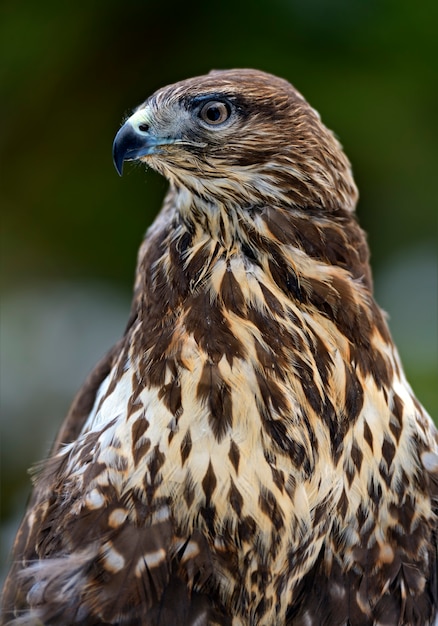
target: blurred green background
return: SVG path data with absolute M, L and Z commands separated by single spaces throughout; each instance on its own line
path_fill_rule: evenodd
M 92 365 L 119 336 L 127 318 L 137 249 L 144 231 L 157 212 L 167 183 L 154 173 L 128 164 L 120 180 L 111 163 L 111 142 L 124 116 L 160 86 L 216 68 L 256 67 L 288 78 L 320 112 L 325 123 L 337 132 L 353 165 L 361 196 L 358 212 L 362 226 L 368 231 L 378 301 L 390 313 L 390 325 L 400 349 L 408 377 L 420 399 L 432 414 L 438 416 L 437 367 L 437 182 L 436 2 L 429 0 L 417 5 L 410 0 L 225 0 L 221 2 L 141 1 L 38 2 L 26 0 L 3 3 L 0 10 L 1 82 L 1 205 L 2 219 L 1 308 L 2 496 L 2 551 L 7 551 L 30 486 L 26 469 L 45 454 L 75 392 Z

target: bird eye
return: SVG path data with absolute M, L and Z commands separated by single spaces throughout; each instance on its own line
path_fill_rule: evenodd
M 231 110 L 230 106 L 226 103 L 219 101 L 210 101 L 205 104 L 202 108 L 199 113 L 199 117 L 205 122 L 210 125 L 217 125 L 221 124 L 227 120 L 231 114 Z

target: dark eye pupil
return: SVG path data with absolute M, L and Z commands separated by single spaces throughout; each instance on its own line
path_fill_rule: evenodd
M 214 106 L 211 106 L 206 112 L 206 116 L 210 121 L 214 122 L 218 120 L 221 116 L 221 112 L 218 107 Z

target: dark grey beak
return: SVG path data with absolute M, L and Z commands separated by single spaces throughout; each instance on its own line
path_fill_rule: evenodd
M 122 175 L 124 161 L 129 160 L 133 160 L 151 153 L 157 144 L 157 139 L 145 131 L 141 131 L 133 126 L 129 119 L 119 130 L 113 142 L 113 161 L 116 169 L 120 176 Z

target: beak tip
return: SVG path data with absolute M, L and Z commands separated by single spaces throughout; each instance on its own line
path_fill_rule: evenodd
M 118 141 L 119 133 L 118 133 L 113 143 L 112 151 L 113 161 L 114 166 L 120 177 L 123 173 L 123 166 L 125 154 L 125 150 L 120 150 L 120 144 Z
M 119 161 L 117 161 L 114 159 L 113 158 L 113 163 L 116 170 L 119 176 L 122 177 L 123 173 L 123 160 Z

